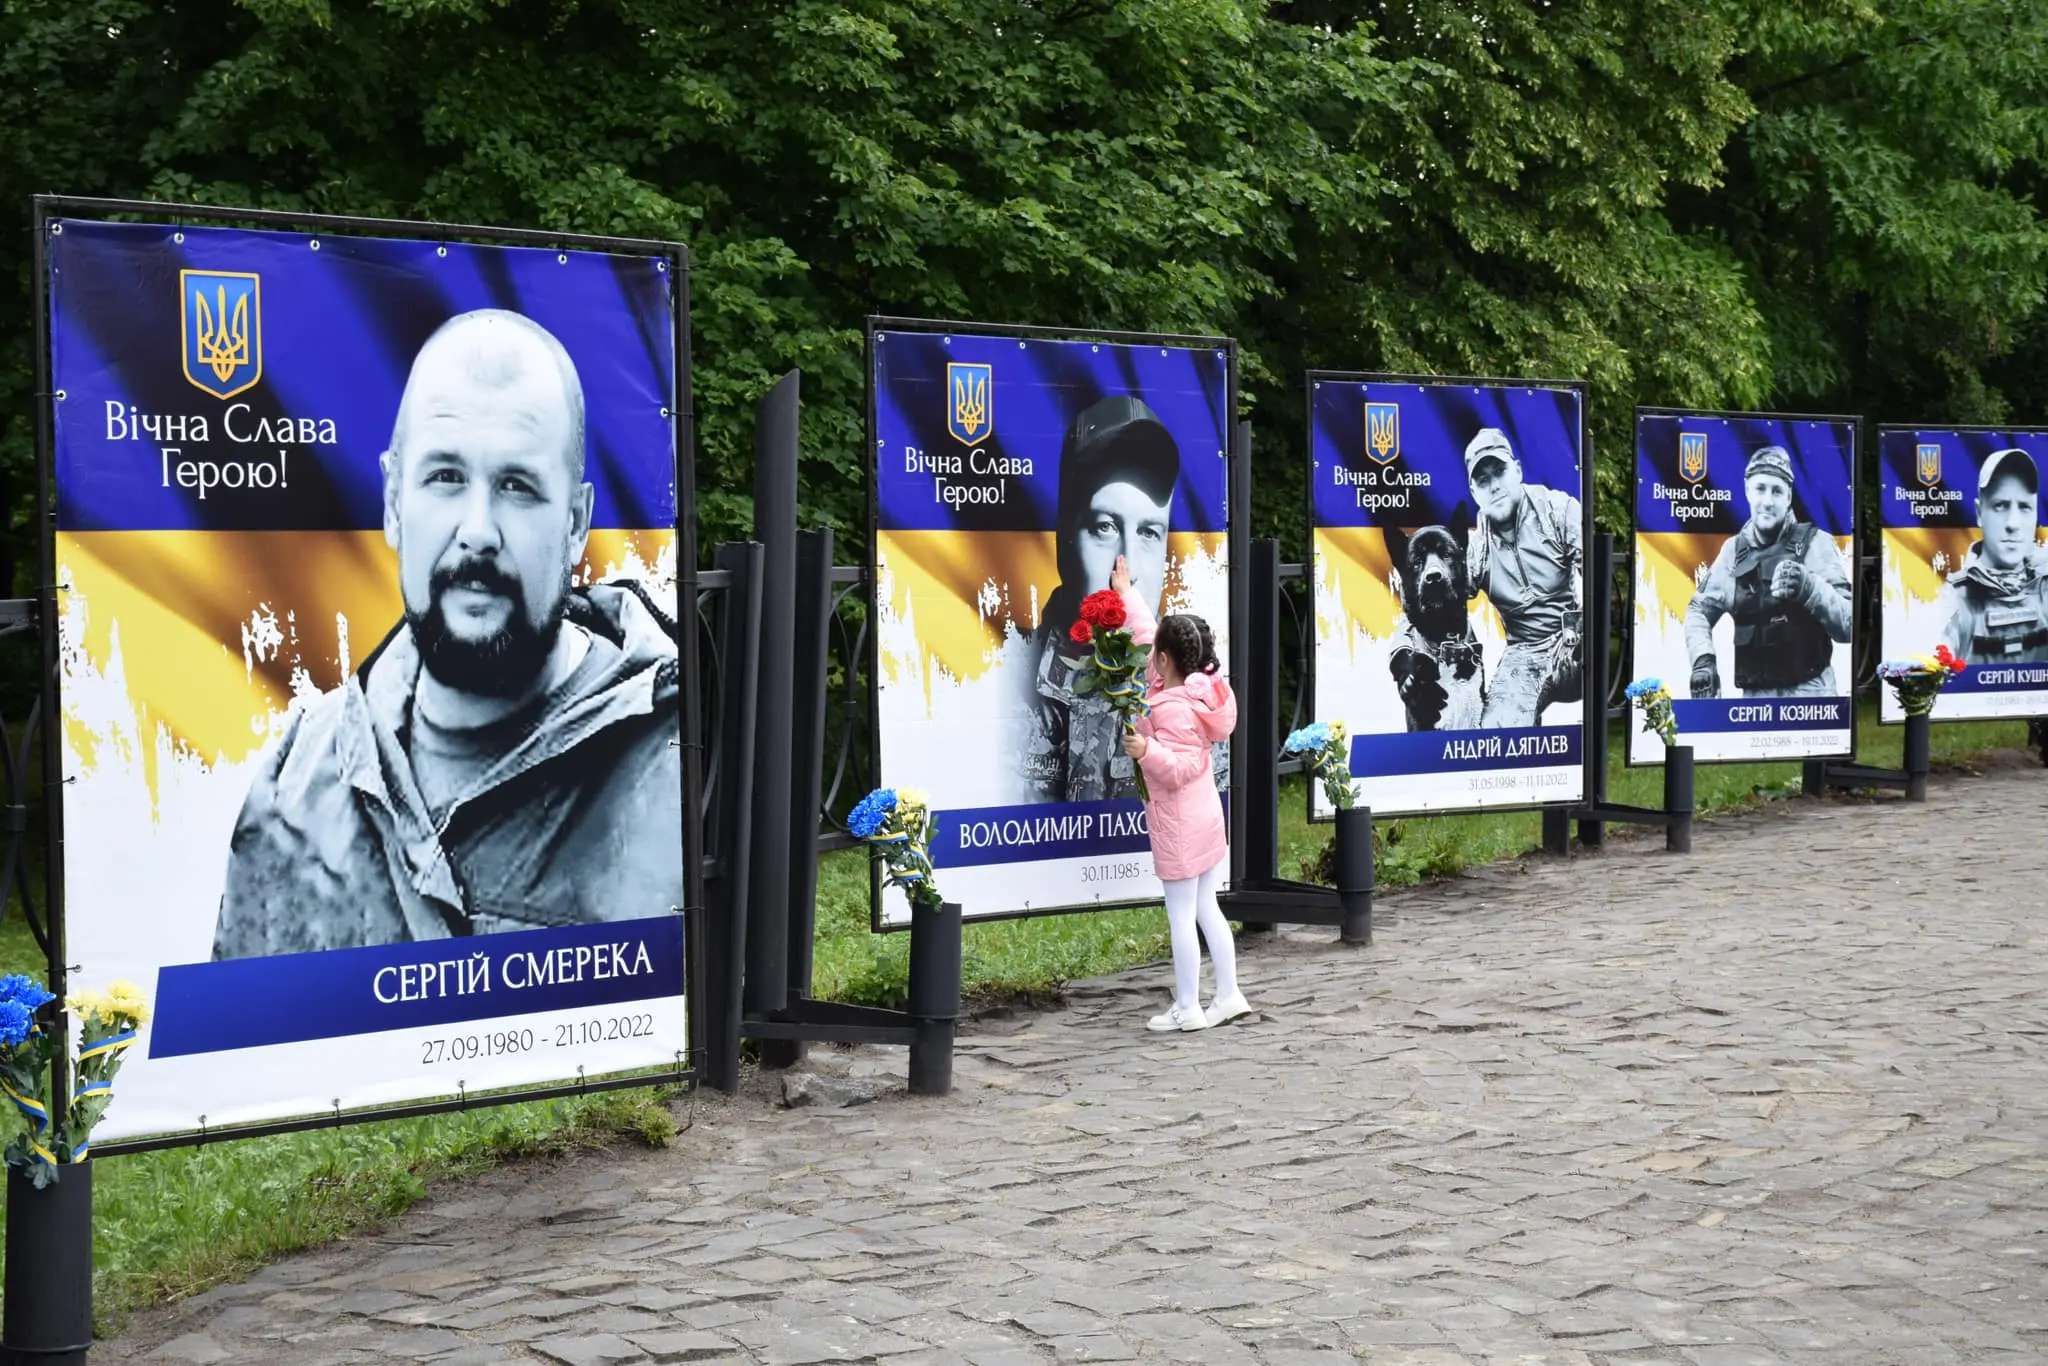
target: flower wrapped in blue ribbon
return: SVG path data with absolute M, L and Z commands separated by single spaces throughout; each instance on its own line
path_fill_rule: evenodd
M 886 867 L 885 884 L 902 887 L 914 910 L 940 908 L 944 900 L 937 887 L 928 847 L 936 824 L 927 795 L 916 788 L 881 788 L 867 793 L 848 815 L 847 830 L 870 846 L 875 858 Z
M 62 1166 L 86 1161 L 90 1151 L 90 1134 L 112 1100 L 112 1079 L 150 1012 L 141 992 L 131 983 L 115 982 L 104 992 L 75 993 L 64 1002 L 80 1024 L 79 1050 L 73 1068 L 72 1094 L 66 1114 L 52 1117 L 51 1069 L 58 1037 L 43 1014 L 55 997 L 35 980 L 18 974 L 0 978 L 0 1096 L 15 1125 L 3 1151 L 7 1166 L 27 1172 L 38 1189 L 58 1179 Z
M 1657 734 L 1668 749 L 1677 743 L 1677 729 L 1671 695 L 1659 679 L 1653 677 L 1636 680 L 1626 690 L 1626 697 L 1633 704 L 1642 709 L 1644 732 Z
M 1341 722 L 1314 722 L 1291 733 L 1282 745 L 1282 753 L 1300 755 L 1311 772 L 1322 784 L 1331 807 L 1340 810 L 1352 809 L 1355 801 L 1344 727 Z

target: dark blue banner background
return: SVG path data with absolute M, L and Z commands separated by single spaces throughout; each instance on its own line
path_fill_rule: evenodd
M 521 312 L 554 334 L 576 364 L 585 393 L 595 528 L 656 528 L 675 522 L 674 280 L 655 259 L 583 252 L 194 227 L 65 221 L 48 242 L 59 529 L 76 531 L 177 529 L 364 530 L 382 526 L 380 454 L 386 449 L 412 358 L 433 330 L 457 313 L 490 306 Z M 331 420 L 337 441 L 289 448 L 289 489 L 211 488 L 203 501 L 189 488 L 163 487 L 159 440 L 108 440 L 107 403 L 151 415 L 206 418 L 210 441 L 173 440 L 183 459 L 276 459 L 277 442 L 236 443 L 222 429 L 229 408 L 246 403 L 239 430 L 276 418 Z M 224 400 L 184 377 L 180 271 L 252 272 L 260 277 L 262 372 L 254 388 Z
M 1885 427 L 1879 429 L 1880 525 L 1884 527 L 1974 528 L 1977 523 L 1978 472 L 1987 457 L 1998 450 L 2017 447 L 2029 453 L 2040 471 L 2048 475 L 2048 430 L 1960 431 L 1949 429 L 1910 429 Z M 1938 444 L 1942 449 L 1940 477 L 1931 487 L 1919 477 L 1917 447 L 1922 444 Z M 1915 503 L 1929 511 L 1929 515 L 1915 515 Z
M 1854 424 L 1780 419 L 1741 415 L 1639 414 L 1636 428 L 1637 472 L 1636 512 L 1638 531 L 1733 535 L 1741 529 L 1749 514 L 1744 478 L 1748 458 L 1765 445 L 1785 448 L 1793 468 L 1793 515 L 1831 535 L 1849 535 L 1853 525 Z M 1709 516 L 1680 519 L 1673 515 L 1671 502 L 1656 496 L 1656 484 L 1671 488 L 1705 487 L 1732 492 L 1729 501 L 1694 500 L 1694 505 L 1710 509 Z M 1707 437 L 1707 475 L 1696 484 L 1682 476 L 1679 454 L 1681 433 L 1700 433 Z
M 1477 521 L 1476 502 L 1470 497 L 1463 456 L 1466 446 L 1483 427 L 1500 428 L 1512 444 L 1526 484 L 1542 485 L 1583 499 L 1579 393 L 1574 389 L 1508 385 L 1364 383 L 1324 378 L 1313 381 L 1311 483 L 1316 527 L 1390 526 L 1409 530 L 1433 524 L 1451 525 L 1461 509 L 1466 523 Z M 1371 472 L 1382 481 L 1394 470 L 1429 477 L 1429 486 L 1397 485 L 1410 494 L 1406 512 L 1359 507 L 1356 485 L 1338 483 L 1335 470 Z M 1384 465 L 1367 455 L 1366 403 L 1396 403 L 1399 408 L 1399 452 Z
M 1228 354 L 1224 349 L 1131 345 L 970 334 L 878 331 L 873 351 L 878 513 L 884 530 L 949 530 L 1051 531 L 1056 528 L 1062 446 L 1074 418 L 1104 396 L 1136 396 L 1154 411 L 1177 445 L 1181 467 L 1170 519 L 1173 531 L 1218 532 L 1226 530 Z M 1031 461 L 1031 474 L 1011 476 L 1019 495 L 999 504 L 948 505 L 935 497 L 933 474 L 906 470 L 905 450 L 913 446 L 928 456 L 965 457 L 974 449 L 999 459 Z M 969 445 L 948 431 L 948 363 L 985 364 L 991 366 L 990 436 Z

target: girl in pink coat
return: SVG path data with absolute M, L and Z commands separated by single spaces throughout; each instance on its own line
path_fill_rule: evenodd
M 1199 1030 L 1239 1017 L 1250 1009 L 1236 982 L 1234 939 L 1216 898 L 1216 885 L 1227 857 L 1227 826 L 1211 763 L 1211 745 L 1228 739 L 1236 724 L 1237 706 L 1230 685 L 1221 678 L 1211 630 L 1199 616 L 1176 614 L 1155 622 L 1149 607 L 1131 588 L 1127 568 L 1120 556 L 1110 582 L 1124 600 L 1134 642 L 1153 645 L 1147 701 L 1151 710 L 1123 740 L 1124 752 L 1140 765 L 1149 791 L 1148 813 L 1155 868 L 1164 885 L 1175 974 L 1175 1000 L 1170 1010 L 1149 1020 L 1148 1028 L 1158 1032 Z M 1200 951 L 1197 925 L 1211 952 L 1216 994 L 1206 1012 L 1199 1004 Z

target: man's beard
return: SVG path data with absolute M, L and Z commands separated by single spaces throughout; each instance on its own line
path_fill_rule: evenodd
M 529 689 L 547 664 L 558 637 L 565 610 L 569 584 L 567 574 L 540 628 L 531 621 L 520 585 L 490 560 L 470 559 L 451 567 L 436 568 L 430 579 L 427 610 L 419 613 L 408 607 L 406 617 L 424 668 L 441 684 L 457 692 L 496 698 L 516 697 Z M 444 595 L 459 582 L 504 596 L 512 606 L 504 626 L 482 639 L 465 639 L 452 633 L 443 606 Z

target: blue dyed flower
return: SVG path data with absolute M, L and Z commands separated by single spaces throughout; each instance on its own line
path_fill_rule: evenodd
M 894 789 L 881 788 L 868 793 L 850 812 L 847 823 L 849 831 L 858 838 L 865 840 L 873 838 L 882 832 L 898 804 L 897 794 Z
M 0 978 L 0 1003 L 10 1002 L 19 1004 L 25 1011 L 32 1013 L 53 998 L 52 994 L 43 988 L 40 983 L 24 975 L 11 974 Z
M 14 1047 L 26 1041 L 34 1031 L 33 1013 L 18 1000 L 0 1000 L 0 1047 Z
M 1327 723 L 1316 722 L 1292 732 L 1287 738 L 1283 746 L 1283 753 L 1311 753 L 1320 751 L 1329 745 L 1332 737 L 1331 728 Z
M 1645 696 L 1658 691 L 1662 691 L 1664 686 L 1661 680 L 1653 677 L 1639 680 L 1631 684 L 1626 691 L 1627 698 L 1631 700 L 1638 700 Z

